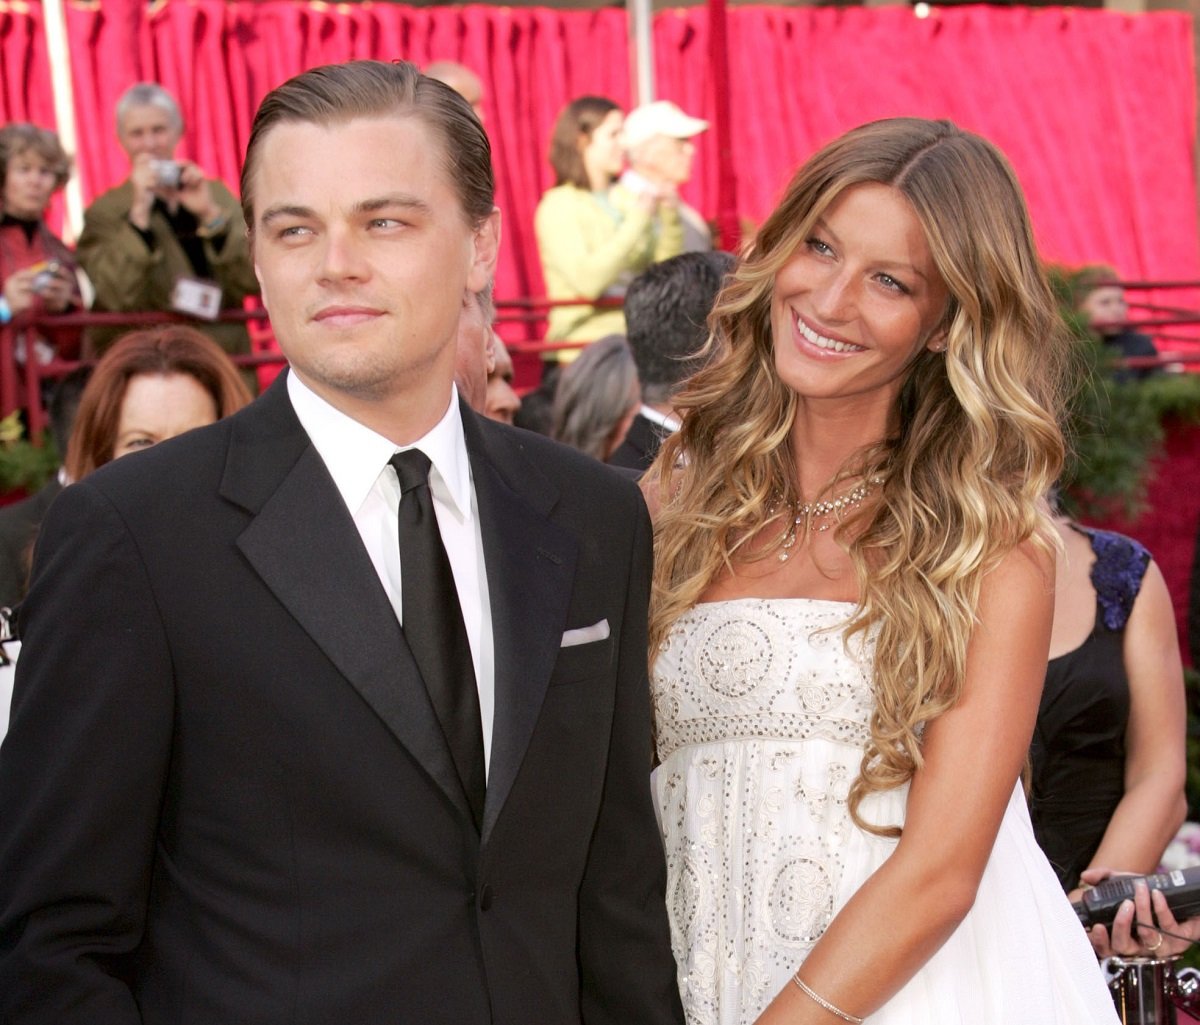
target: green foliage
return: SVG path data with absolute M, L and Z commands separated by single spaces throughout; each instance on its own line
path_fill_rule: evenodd
M 1145 507 L 1147 481 L 1155 459 L 1161 452 L 1166 417 L 1200 421 L 1200 374 L 1159 374 L 1139 380 L 1119 381 L 1114 378 L 1114 358 L 1071 306 L 1071 274 L 1060 268 L 1050 268 L 1050 276 L 1068 330 L 1076 342 L 1077 389 L 1068 416 L 1067 428 L 1070 450 L 1061 483 L 1063 510 L 1076 519 L 1104 521 L 1118 515 L 1133 520 Z
M 31 493 L 37 490 L 55 473 L 60 459 L 49 437 L 41 448 L 24 439 L 24 429 L 19 418 L 19 413 L 15 412 L 0 420 L 0 494 L 19 489 Z

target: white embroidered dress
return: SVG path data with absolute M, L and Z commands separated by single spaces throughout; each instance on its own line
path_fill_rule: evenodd
M 739 599 L 695 606 L 678 620 L 657 659 L 652 682 L 660 763 L 652 780 L 668 864 L 668 907 L 683 1003 L 689 1025 L 749 1025 L 788 981 L 839 909 L 889 855 L 895 842 L 860 831 L 848 817 L 846 794 L 859 769 L 872 700 L 868 658 L 845 647 L 842 628 L 852 608 L 844 603 L 804 599 Z M 867 1020 L 873 1025 L 1114 1025 L 1117 1016 L 1090 946 L 1032 834 L 1024 797 L 1018 785 L 1006 813 L 973 909 L 949 940 L 890 1002 Z M 874 822 L 903 824 L 906 788 L 868 798 L 862 812 Z

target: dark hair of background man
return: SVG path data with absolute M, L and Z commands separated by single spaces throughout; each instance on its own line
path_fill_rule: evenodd
M 624 305 L 628 342 L 637 365 L 643 400 L 646 404 L 668 403 L 683 381 L 703 364 L 705 358 L 697 355 L 707 339 L 707 319 L 725 277 L 736 261 L 731 254 L 722 252 L 685 253 L 650 266 L 629 285 Z

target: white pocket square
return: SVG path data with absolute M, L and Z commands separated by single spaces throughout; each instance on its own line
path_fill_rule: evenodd
M 610 634 L 609 622 L 604 619 L 591 626 L 567 630 L 563 633 L 561 647 L 576 646 L 606 639 Z

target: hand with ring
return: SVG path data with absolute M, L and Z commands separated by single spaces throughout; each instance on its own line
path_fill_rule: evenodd
M 1188 919 L 1181 923 L 1176 921 L 1163 894 L 1158 891 L 1151 892 L 1145 883 L 1140 882 L 1134 885 L 1134 900 L 1123 902 L 1112 923 L 1111 932 L 1100 924 L 1089 931 L 1089 937 L 1098 957 L 1172 957 L 1184 951 L 1191 943 L 1200 938 L 1200 918 Z M 1101 869 L 1084 872 L 1084 882 L 1096 883 L 1116 873 Z M 1136 917 L 1136 938 L 1133 924 Z

